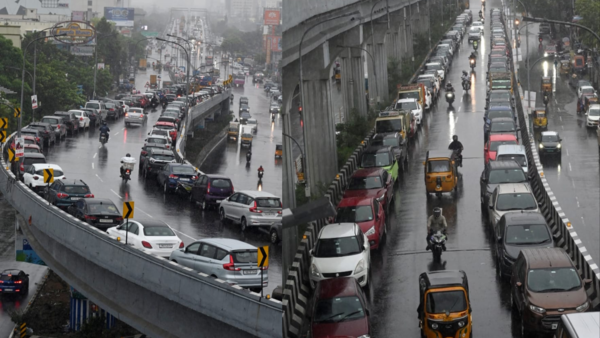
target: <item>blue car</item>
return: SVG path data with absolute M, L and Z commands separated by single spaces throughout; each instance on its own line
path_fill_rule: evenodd
M 187 164 L 173 163 L 167 163 L 158 170 L 156 178 L 158 185 L 163 187 L 164 194 L 172 192 L 177 188 L 178 182 L 190 183 L 194 183 L 197 179 L 197 174 L 195 168 L 192 166 Z
M 0 294 L 27 294 L 29 290 L 29 275 L 22 271 L 17 269 L 8 269 L 0 272 Z

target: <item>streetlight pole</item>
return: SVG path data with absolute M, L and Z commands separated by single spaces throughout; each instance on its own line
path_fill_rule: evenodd
M 350 16 L 356 13 L 343 14 L 345 15 L 336 16 L 314 24 L 306 30 L 303 34 L 299 44 L 298 56 L 299 60 L 299 69 L 300 85 L 299 89 L 300 93 L 300 107 L 304 108 L 305 98 L 304 100 L 303 79 L 303 64 L 302 60 L 303 58 L 302 51 L 302 47 L 303 41 L 308 32 L 320 25 L 326 22 Z M 306 194 L 307 198 L 311 196 L 309 180 L 309 171 L 308 166 L 302 168 L 305 170 Z M 306 134 L 306 128 L 303 128 L 303 133 Z M 350 21 L 354 20 L 353 16 Z M 303 136 L 306 137 L 306 135 Z
M 186 125 L 188 129 L 188 131 L 191 127 L 189 123 L 190 119 L 189 106 L 190 108 L 189 101 L 189 87 L 190 89 L 189 82 L 190 60 L 189 55 L 186 49 L 180 44 L 174 41 L 172 41 L 160 38 L 157 37 L 156 40 L 166 42 L 177 45 L 183 49 L 183 50 L 186 54 L 187 60 L 186 79 L 187 83 L 186 92 L 186 103 L 188 111 L 186 113 Z
M 376 71 L 375 61 L 373 55 L 367 50 L 363 48 L 354 46 L 338 46 L 340 45 L 336 46 L 339 48 L 343 48 L 358 49 L 364 51 L 370 56 L 373 63 L 373 69 L 375 84 L 375 88 L 378 94 L 377 97 L 377 102 L 379 105 L 380 101 L 380 89 L 378 85 L 378 79 Z

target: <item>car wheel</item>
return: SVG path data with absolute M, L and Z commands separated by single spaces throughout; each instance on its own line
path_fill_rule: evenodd
M 241 225 L 241 231 L 244 232 L 246 231 L 248 226 L 247 225 L 247 221 L 245 217 L 242 217 L 240 225 Z
M 272 244 L 277 244 L 280 240 L 276 230 L 274 229 L 273 228 L 270 232 L 270 240 Z
M 219 214 L 220 221 L 224 224 L 228 221 L 227 220 L 225 212 L 223 208 L 221 208 Z

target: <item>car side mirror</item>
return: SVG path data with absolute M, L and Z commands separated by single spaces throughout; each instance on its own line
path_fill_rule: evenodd
M 493 205 L 489 204 L 491 205 L 488 205 L 488 207 L 491 211 L 493 209 Z

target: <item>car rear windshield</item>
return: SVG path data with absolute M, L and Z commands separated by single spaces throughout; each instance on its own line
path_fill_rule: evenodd
M 148 143 L 167 144 L 168 143 L 166 139 L 160 138 L 149 138 L 148 141 Z
M 87 103 L 86 106 L 86 108 L 89 108 L 100 109 L 100 104 L 96 103 Z
M 359 243 L 356 237 L 352 236 L 353 237 L 331 238 L 327 238 L 319 239 L 314 252 L 314 256 L 323 258 L 340 257 L 352 255 L 355 255 L 361 252 Z
M 545 243 L 551 240 L 546 224 L 535 224 L 531 225 L 525 224 L 521 224 L 517 225 L 512 225 L 507 228 L 505 240 L 507 244 L 523 245 L 524 244 L 540 244 Z
M 509 183 L 513 183 L 526 182 L 527 180 L 523 171 L 520 167 L 519 169 L 499 169 L 491 171 L 489 175 L 488 183 L 493 184 Z
M 317 323 L 333 323 L 359 319 L 365 317 L 365 311 L 358 297 L 354 296 L 347 297 L 338 297 L 327 299 L 321 299 L 316 303 L 314 317 L 313 321 Z
M 46 129 L 46 127 L 45 126 L 31 125 L 29 126 L 28 127 L 28 128 L 33 129 L 39 130 L 41 131 L 45 131 Z
M 506 154 L 498 156 L 497 156 L 496 160 L 499 161 L 508 161 L 512 160 L 516 162 L 522 167 L 526 166 L 526 157 L 525 155 L 513 154 Z
M 193 167 L 189 166 L 173 166 L 173 173 L 176 174 L 191 175 L 195 175 L 196 173 Z
M 53 170 L 53 174 L 55 178 L 58 177 L 63 176 L 63 172 L 59 170 L 55 169 Z M 43 176 L 44 174 L 44 170 L 39 170 L 35 172 L 36 175 Z
M 211 186 L 217 188 L 231 188 L 232 186 L 232 184 L 230 180 L 229 179 L 217 178 L 212 178 L 210 182 Z
M 511 132 L 515 131 L 515 126 L 513 122 L 511 120 L 510 122 L 506 121 L 507 122 L 493 122 L 491 126 L 491 132 L 501 133 L 504 132 Z
M 493 152 L 497 151 L 498 147 L 501 145 L 516 145 L 518 144 L 517 141 L 513 140 L 509 140 L 505 141 L 495 141 L 491 142 L 490 147 L 490 151 L 494 151 Z
M 383 184 L 379 176 L 373 176 L 369 177 L 355 177 L 351 178 L 348 189 L 351 190 L 356 190 L 375 189 L 383 187 Z
M 24 153 L 40 153 L 40 150 L 37 148 L 26 147 L 25 149 L 24 147 Z
M 18 276 L 19 275 L 6 275 L 2 274 L 1 276 L 0 274 L 0 280 L 3 281 L 16 281 L 20 280 Z
M 174 159 L 174 155 L 162 154 L 155 154 L 151 156 L 156 160 L 163 161 L 171 161 Z
M 258 198 L 254 201 L 256 202 L 258 207 L 267 208 L 281 208 L 281 203 L 279 198 Z
M 159 129 L 164 130 L 172 130 L 173 128 L 172 126 L 164 125 L 158 125 L 153 127 Z
M 24 141 L 25 145 L 29 145 L 31 144 L 36 145 L 36 144 L 35 140 L 29 139 L 24 139 Z
M 440 314 L 448 312 L 452 313 L 457 312 L 465 311 L 467 307 L 466 299 L 464 291 L 458 290 L 453 291 L 435 292 L 428 293 L 427 298 L 427 313 L 436 314 Z
M 143 114 L 143 109 L 135 108 L 129 108 L 129 110 L 128 110 L 130 113 Z
M 369 153 L 363 154 L 361 162 L 363 168 L 378 167 L 383 167 L 391 165 L 391 160 L 389 155 L 386 151 L 382 153 Z
M 41 163 L 46 163 L 45 159 L 41 158 L 25 158 L 23 162 L 24 165 L 29 165 Z
M 151 226 L 149 227 L 144 227 L 143 229 L 144 235 L 149 236 L 176 236 L 174 232 L 168 227 L 160 226 Z
M 504 117 L 509 118 L 513 118 L 512 112 L 507 110 L 503 110 L 505 111 L 489 111 L 488 115 L 488 119 L 492 120 L 491 119 Z
M 496 208 L 499 211 L 524 210 L 533 210 L 537 209 L 537 204 L 535 199 L 532 194 L 528 193 L 509 193 L 499 195 L 497 203 Z
M 116 206 L 107 204 L 92 204 L 90 205 L 89 206 L 89 212 L 92 214 L 113 214 L 120 215 L 120 214 Z
M 398 100 L 405 99 L 420 99 L 420 95 L 418 91 L 412 91 L 408 92 L 403 92 L 398 94 Z
M 360 222 L 373 221 L 373 216 L 372 209 L 370 205 L 366 206 L 362 206 L 342 207 L 337 210 L 336 222 L 349 222 L 356 223 Z
M 42 120 L 40 122 L 52 124 L 58 124 L 60 120 L 59 118 L 42 118 Z
M 527 280 L 528 290 L 535 292 L 553 292 L 570 291 L 578 289 L 582 286 L 581 280 L 577 271 L 573 268 L 550 268 L 548 269 L 533 269 L 528 272 Z
M 88 194 L 90 191 L 88 187 L 86 186 L 65 186 L 64 189 L 65 193 L 70 194 Z
M 257 263 L 258 261 L 258 251 L 256 250 L 251 250 L 253 251 L 247 250 L 249 251 L 235 251 L 232 253 L 233 259 L 235 263 Z

